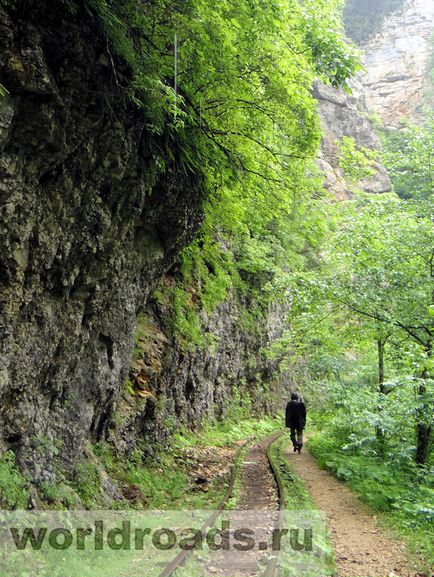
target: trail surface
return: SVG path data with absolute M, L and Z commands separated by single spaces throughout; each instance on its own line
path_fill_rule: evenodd
M 270 469 L 267 457 L 267 448 L 271 440 L 269 437 L 256 443 L 249 448 L 242 463 L 240 474 L 241 487 L 236 510 L 249 512 L 254 511 L 278 511 L 276 484 Z M 204 571 L 205 575 L 228 577 L 245 577 L 255 575 L 261 575 L 264 569 L 261 563 L 264 559 L 264 553 L 256 550 L 241 552 L 226 551 L 216 552 L 212 555 L 209 563 Z M 249 528 L 260 532 L 261 528 L 248 523 Z M 274 526 L 272 512 L 269 517 L 270 529 Z
M 290 464 L 296 473 L 304 482 L 318 509 L 325 513 L 330 534 L 333 545 L 339 577 L 413 577 L 418 574 L 411 571 L 406 558 L 404 544 L 390 538 L 377 526 L 375 517 L 368 511 L 357 497 L 341 482 L 336 479 L 328 472 L 320 469 L 313 457 L 305 450 L 301 454 L 293 453 L 291 448 L 287 453 Z

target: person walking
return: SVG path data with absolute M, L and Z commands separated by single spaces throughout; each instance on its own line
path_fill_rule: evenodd
M 290 429 L 290 437 L 293 444 L 293 448 L 294 452 L 298 451 L 300 454 L 303 444 L 303 430 L 306 424 L 306 405 L 296 392 L 291 393 L 291 399 L 287 404 L 285 413 L 286 427 Z

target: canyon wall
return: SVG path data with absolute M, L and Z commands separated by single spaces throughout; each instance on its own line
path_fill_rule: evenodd
M 407 0 L 401 8 L 387 17 L 382 24 L 380 31 L 372 38 L 362 45 L 365 71 L 361 76 L 363 91 L 369 109 L 379 114 L 385 126 L 398 127 L 404 117 L 417 118 L 424 106 L 433 107 L 433 81 L 430 75 L 433 68 L 434 28 L 434 0 Z
M 0 450 L 13 449 L 20 467 L 37 484 L 56 481 L 59 469 L 71 471 L 90 443 L 110 438 L 123 454 L 128 454 L 142 440 L 150 453 L 175 425 L 198 426 L 205 417 L 224 417 L 232 398 L 244 384 L 260 402 L 254 391 L 273 380 L 275 363 L 266 359 L 261 350 L 279 334 L 285 316 L 268 310 L 250 335 L 240 321 L 243 303 L 229 299 L 204 321 L 204 330 L 213 336 L 205 350 L 184 351 L 174 335 L 161 321 L 162 309 L 148 299 L 202 223 L 203 188 L 199 174 L 183 170 L 179 158 L 179 145 L 169 130 L 160 135 L 152 131 L 144 112 L 132 103 L 116 76 L 128 77 L 131 73 L 123 61 L 113 61 L 102 26 L 86 12 L 70 13 L 62 2 L 19 2 L 0 5 L 0 83 L 8 93 L 0 99 L 0 194 L 1 205 L 0 334 Z
M 13 448 L 23 469 L 28 470 L 35 481 L 53 477 L 53 452 L 56 447 L 65 464 L 73 464 L 87 439 L 102 439 L 128 373 L 138 312 L 182 248 L 190 241 L 202 218 L 202 188 L 197 176 L 178 169 L 177 144 L 166 134 L 157 136 L 147 129 L 147 119 L 115 82 L 105 36 L 88 15 L 69 15 L 62 3 L 28 2 L 1 11 L 0 43 L 1 47 L 0 65 L 1 81 L 10 94 L 0 100 L 1 281 L 0 449 Z M 163 151 L 167 168 L 163 173 L 156 165 L 155 150 Z
M 380 148 L 380 141 L 369 118 L 369 111 L 366 105 L 362 92 L 354 90 L 354 94 L 348 94 L 342 89 L 338 90 L 332 87 L 317 83 L 314 89 L 314 95 L 318 102 L 318 108 L 323 133 L 318 164 L 325 176 L 324 186 L 337 200 L 342 200 L 351 196 L 355 184 L 350 182 L 341 168 L 339 160 L 339 144 L 344 136 L 353 139 L 359 148 L 363 147 L 377 152 Z M 372 166 L 374 173 L 357 184 L 357 188 L 370 193 L 383 193 L 391 190 L 391 183 L 386 170 L 379 162 L 374 162 Z
M 179 428 L 198 429 L 206 422 L 226 419 L 240 404 L 258 415 L 272 412 L 283 407 L 282 385 L 278 368 L 279 360 L 266 355 L 272 345 L 282 334 L 285 326 L 289 303 L 274 303 L 258 316 L 250 313 L 255 304 L 230 294 L 209 316 L 203 309 L 201 313 L 204 334 L 208 337 L 204 347 L 186 347 L 163 319 L 162 315 L 169 319 L 173 312 L 152 301 L 139 319 L 136 336 L 136 345 L 127 386 L 117 409 L 116 417 L 110 424 L 107 438 L 116 448 L 119 453 L 128 457 L 137 446 L 144 448 L 146 454 L 151 454 L 165 445 L 173 431 Z
M 399 128 L 405 118 L 418 119 L 424 109 L 432 109 L 434 104 L 434 91 L 432 73 L 434 66 L 434 0 L 396 0 L 380 6 L 377 0 L 362 2 L 348 2 L 346 16 L 347 33 L 360 42 L 363 69 L 352 82 L 352 94 L 317 83 L 314 94 L 319 103 L 319 112 L 323 129 L 323 136 L 319 164 L 325 175 L 325 187 L 340 200 L 351 196 L 352 184 L 348 182 L 339 165 L 339 141 L 345 136 L 353 138 L 357 144 L 371 150 L 379 150 L 380 142 L 372 122 L 372 114 L 376 114 L 386 127 Z M 391 183 L 386 171 L 379 163 L 374 163 L 374 175 L 359 183 L 357 187 L 370 193 L 383 193 L 391 190 Z

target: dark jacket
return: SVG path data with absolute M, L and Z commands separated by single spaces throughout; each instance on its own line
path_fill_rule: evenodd
M 286 410 L 286 428 L 304 429 L 306 422 L 306 407 L 303 401 L 292 400 L 287 403 Z

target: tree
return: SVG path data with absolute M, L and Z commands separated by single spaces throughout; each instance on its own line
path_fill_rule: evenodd
M 412 198 L 429 199 L 434 193 L 434 115 L 431 111 L 421 124 L 413 124 L 408 121 L 402 130 L 383 130 L 383 142 L 384 146 L 383 161 L 389 170 L 395 191 L 401 198 L 408 199 Z
M 149 127 L 161 133 L 168 122 L 174 137 L 181 139 L 185 150 L 183 161 L 186 166 L 216 170 L 228 172 L 228 167 L 260 178 L 259 185 L 277 188 L 288 184 L 292 169 L 299 159 L 314 155 L 320 137 L 316 109 L 310 92 L 313 80 L 317 77 L 336 86 L 343 86 L 358 67 L 358 54 L 354 47 L 344 40 L 339 12 L 340 1 L 318 0 L 271 2 L 241 0 L 210 3 L 203 0 L 157 0 L 153 2 L 85 0 L 85 7 L 100 19 L 114 52 L 129 64 L 129 70 L 114 69 L 116 81 L 127 86 L 130 97 L 149 115 Z
M 414 361 L 416 374 L 418 378 L 417 431 L 417 443 L 416 460 L 420 465 L 426 461 L 432 427 L 431 391 L 426 390 L 429 382 L 431 388 L 433 367 L 434 317 L 432 313 L 434 302 L 434 206 L 429 202 L 403 201 L 392 195 L 379 197 L 363 197 L 346 207 L 345 217 L 325 257 L 330 275 L 327 280 L 329 291 L 329 297 L 332 301 L 385 328 L 384 336 L 377 339 L 379 355 L 380 377 L 380 388 L 383 389 L 382 367 L 385 339 L 394 328 L 400 331 L 417 346 Z

